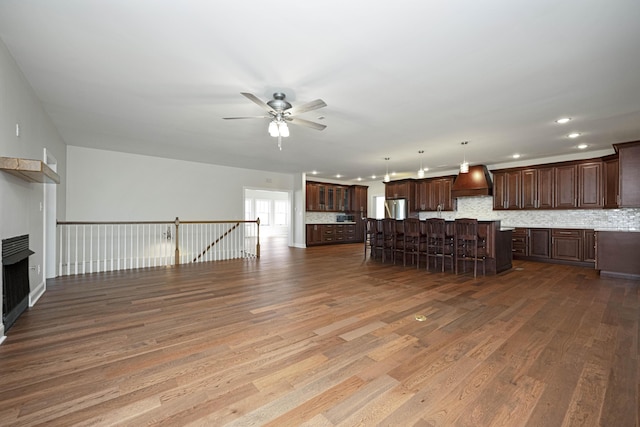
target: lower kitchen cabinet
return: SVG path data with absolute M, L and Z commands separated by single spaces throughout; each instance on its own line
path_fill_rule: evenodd
M 582 239 L 583 231 L 574 229 L 552 229 L 552 257 L 553 259 L 582 262 L 583 237 Z
M 343 243 L 351 243 L 362 242 L 357 233 L 356 232 L 356 223 L 350 223 L 348 224 L 307 224 L 306 229 L 307 233 L 306 238 L 306 245 L 308 246 Z
M 556 262 L 588 266 L 592 265 L 595 261 L 595 230 L 587 229 L 517 228 L 513 234 L 513 258 L 547 262 Z

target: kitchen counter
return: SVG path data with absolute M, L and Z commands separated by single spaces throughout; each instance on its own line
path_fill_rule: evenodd
M 343 225 L 356 224 L 356 222 L 355 221 L 351 221 L 335 222 L 337 221 L 331 222 L 321 222 L 315 221 L 313 222 L 307 222 L 306 225 L 324 225 L 328 224 L 339 225 Z

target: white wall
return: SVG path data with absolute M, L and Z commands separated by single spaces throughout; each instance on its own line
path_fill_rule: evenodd
M 57 218 L 65 218 L 65 197 L 64 184 L 66 180 L 65 144 L 41 104 L 38 98 L 28 83 L 4 44 L 0 40 L 0 156 L 44 160 L 44 147 L 58 160 L 57 170 L 62 182 L 57 189 Z M 31 297 L 32 301 L 44 291 L 45 286 L 43 262 L 44 258 L 44 214 L 40 207 L 44 202 L 44 184 L 31 183 L 6 173 L 0 173 L 0 237 L 4 239 L 29 233 L 30 247 L 36 253 L 29 258 L 29 264 L 36 267 L 30 274 Z M 4 336 L 4 325 L 0 324 L 0 341 Z M 16 135 L 16 123 L 20 128 L 19 136 Z M 2 289 L 0 276 L 0 297 Z M 36 268 L 40 265 L 40 273 Z
M 294 192 L 295 175 L 237 168 L 79 147 L 70 145 L 67 149 L 68 178 L 67 191 L 67 221 L 150 221 L 173 220 L 176 216 L 183 220 L 224 220 L 244 218 L 244 192 L 245 188 Z

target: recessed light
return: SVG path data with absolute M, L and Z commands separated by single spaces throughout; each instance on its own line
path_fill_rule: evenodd
M 341 178 L 342 176 L 340 174 L 336 174 L 336 178 Z
M 359 177 L 358 176 L 357 181 L 362 181 L 362 179 L 363 178 Z
M 372 175 L 371 178 L 372 179 L 376 179 L 376 175 Z
M 555 120 L 557 121 L 555 122 L 559 124 L 564 124 L 569 122 L 570 120 L 571 122 L 571 118 L 566 117 Z
M 570 134 L 569 133 L 568 137 L 574 139 L 572 138 L 576 138 L 580 136 L 581 134 L 577 132 L 575 132 Z
M 313 170 L 312 173 L 314 175 L 316 175 L 318 172 L 315 170 Z
M 394 176 L 396 175 L 396 172 L 392 172 L 391 175 Z
M 579 144 L 577 147 L 577 148 L 582 149 L 584 149 L 588 147 L 588 145 L 583 143 L 584 144 Z
M 512 157 L 515 159 L 521 158 L 520 157 L 521 155 L 516 153 L 515 155 L 514 153 Z

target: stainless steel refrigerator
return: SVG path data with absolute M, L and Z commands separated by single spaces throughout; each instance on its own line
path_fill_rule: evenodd
M 406 199 L 395 199 L 391 200 L 385 200 L 385 218 L 392 218 L 398 220 L 402 220 L 406 219 L 407 215 L 407 203 Z

